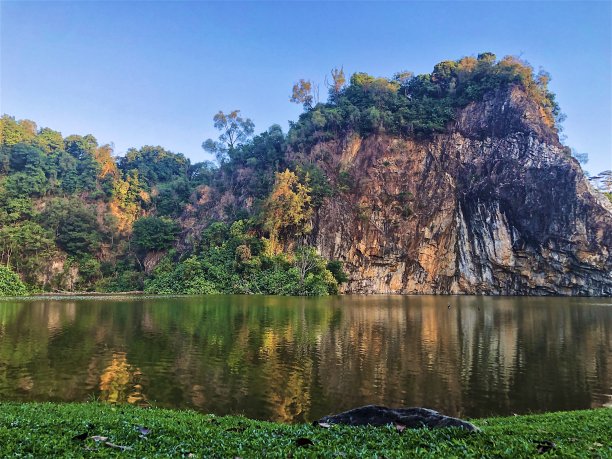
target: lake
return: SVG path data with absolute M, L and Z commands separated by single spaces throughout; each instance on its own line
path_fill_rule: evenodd
M 454 416 L 477 417 L 612 406 L 612 298 L 475 297 L 471 296 L 345 296 L 317 298 L 221 295 L 185 297 L 34 298 L 0 300 L 0 400 L 35 401 L 104 401 L 189 409 L 220 414 L 243 414 L 252 418 L 288 422 L 310 421 L 321 416 L 366 404 L 429 407 Z

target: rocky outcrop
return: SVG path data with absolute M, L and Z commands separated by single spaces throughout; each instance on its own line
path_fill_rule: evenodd
M 350 278 L 344 290 L 351 293 L 403 293 L 565 295 L 612 295 L 612 205 L 588 183 L 579 165 L 559 142 L 556 132 L 547 122 L 538 106 L 517 86 L 494 93 L 462 109 L 446 133 L 423 140 L 408 140 L 382 135 L 361 138 L 354 135 L 317 145 L 309 152 L 293 152 L 297 160 L 316 161 L 340 191 L 317 210 L 311 240 L 323 256 L 343 261 Z
M 403 428 L 427 428 L 431 429 L 435 428 L 456 427 L 472 432 L 480 431 L 477 427 L 466 421 L 456 418 L 445 416 L 434 410 L 423 408 L 396 408 L 396 409 L 373 405 L 369 405 L 350 410 L 339 414 L 326 416 L 313 423 L 314 425 L 335 424 L 341 424 L 355 426 L 363 426 L 367 425 L 376 426 L 384 426 L 390 424 L 394 424 Z

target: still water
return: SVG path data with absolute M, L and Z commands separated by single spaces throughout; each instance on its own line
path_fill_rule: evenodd
M 350 296 L 319 298 L 248 296 L 202 296 L 190 297 L 0 300 L 0 400 L 39 401 L 83 401 L 94 400 L 191 409 L 220 414 L 240 413 L 253 418 L 289 422 L 308 421 L 330 413 L 366 404 L 429 407 L 450 415 L 475 417 L 612 406 L 612 299 L 560 298 L 419 296 Z

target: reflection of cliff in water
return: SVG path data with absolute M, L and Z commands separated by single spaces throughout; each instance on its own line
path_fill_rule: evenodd
M 407 297 L 345 297 L 316 299 L 269 297 L 216 296 L 171 299 L 104 301 L 40 301 L 0 304 L 0 400 L 89 400 L 92 396 L 112 402 L 145 403 L 150 399 L 157 405 L 220 413 L 242 413 L 252 417 L 289 421 L 306 420 L 366 403 L 431 407 L 452 415 L 477 416 L 594 407 L 609 403 L 612 360 L 611 345 L 612 301 L 565 298 Z

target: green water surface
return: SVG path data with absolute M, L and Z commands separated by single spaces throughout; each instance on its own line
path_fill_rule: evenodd
M 309 421 L 327 414 L 366 404 L 431 407 L 449 415 L 475 417 L 612 406 L 612 299 L 442 296 L 348 296 L 317 298 L 253 296 L 199 296 L 195 297 L 34 298 L 0 300 L 0 400 L 41 401 L 79 401 L 96 400 L 189 409 L 220 414 L 242 414 L 254 418 L 288 422 Z

